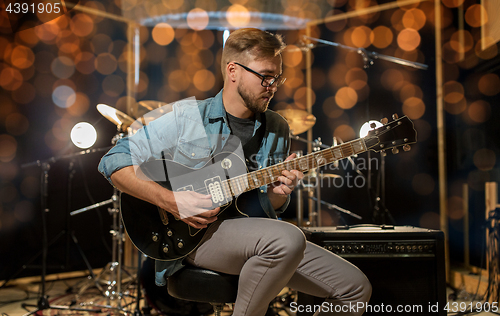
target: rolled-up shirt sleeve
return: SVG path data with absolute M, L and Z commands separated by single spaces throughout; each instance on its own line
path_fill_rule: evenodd
M 160 159 L 169 154 L 172 149 L 175 145 L 175 141 L 177 133 L 177 127 L 175 121 L 174 113 L 172 112 L 159 118 L 148 125 L 140 129 L 132 136 L 120 139 L 112 149 L 102 157 L 98 167 L 99 172 L 113 185 L 111 178 L 110 178 L 113 173 L 128 166 L 139 166 L 143 163 L 151 159 Z

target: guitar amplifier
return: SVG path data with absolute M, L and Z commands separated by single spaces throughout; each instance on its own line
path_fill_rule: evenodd
M 447 314 L 444 309 L 446 302 L 446 286 L 444 252 L 444 234 L 440 231 L 420 228 L 411 226 L 363 225 L 355 226 L 321 227 L 313 227 L 303 228 L 306 239 L 342 257 L 355 265 L 365 274 L 372 284 L 372 295 L 366 311 L 364 315 L 398 314 L 403 315 L 426 315 L 443 316 Z M 322 305 L 323 299 L 315 298 L 299 292 L 298 299 L 298 306 Z M 304 307 L 302 313 L 299 309 L 297 315 L 313 315 Z

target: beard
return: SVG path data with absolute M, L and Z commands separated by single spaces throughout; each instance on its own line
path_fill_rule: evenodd
M 239 94 L 243 100 L 245 105 L 248 109 L 254 113 L 263 113 L 267 110 L 269 103 L 273 96 L 273 93 L 267 93 L 257 96 L 253 95 L 247 90 L 243 88 L 241 84 L 239 84 L 237 90 Z M 267 100 L 264 98 L 268 98 Z

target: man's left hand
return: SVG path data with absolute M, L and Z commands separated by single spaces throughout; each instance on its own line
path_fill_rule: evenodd
M 270 188 L 274 194 L 283 195 L 287 195 L 291 194 L 295 187 L 298 183 L 304 176 L 302 172 L 297 170 L 284 170 L 278 180 L 270 185 Z M 288 161 L 296 158 L 297 157 L 295 153 L 293 153 L 288 157 L 287 157 L 285 161 Z

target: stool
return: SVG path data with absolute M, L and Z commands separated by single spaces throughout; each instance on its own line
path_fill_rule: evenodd
M 230 275 L 192 266 L 187 266 L 174 274 L 168 277 L 168 293 L 173 297 L 184 300 L 205 303 L 209 303 L 214 307 L 215 316 L 220 316 L 224 305 L 227 303 L 234 303 L 237 295 L 238 281 L 239 275 Z

